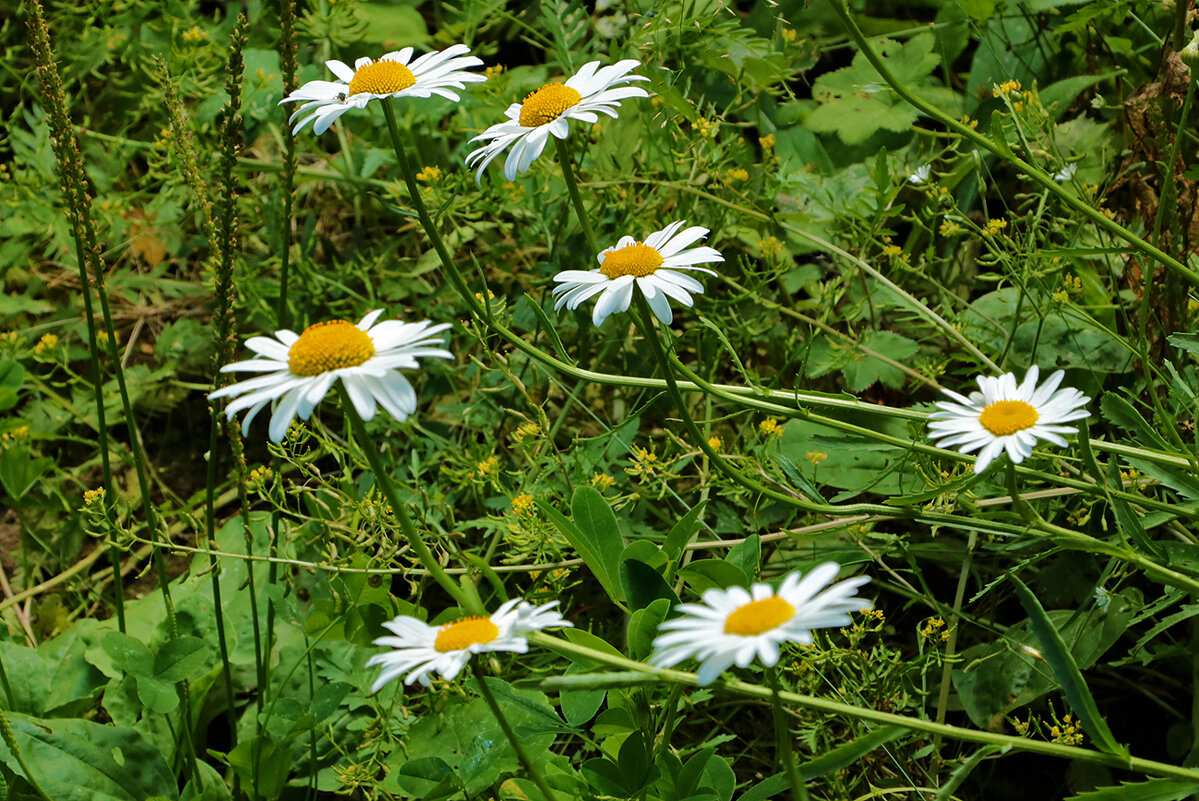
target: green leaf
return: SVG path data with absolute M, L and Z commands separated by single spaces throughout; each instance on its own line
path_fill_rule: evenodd
M 658 632 L 659 627 L 666 618 L 672 606 L 671 602 L 664 598 L 659 598 L 646 606 L 633 612 L 629 619 L 627 637 L 629 654 L 632 659 L 643 660 L 648 657 L 652 650 L 652 643 Z
M 902 370 L 872 355 L 868 355 L 861 350 L 855 349 L 850 356 L 849 360 L 842 369 L 849 390 L 858 394 L 877 382 L 891 388 L 901 388 L 906 377 Z M 860 341 L 862 345 L 890 360 L 901 363 L 916 355 L 919 349 L 916 342 L 900 335 L 889 331 L 873 331 L 865 334 Z
M 596 577 L 610 598 L 617 604 L 623 604 L 624 598 L 618 583 L 618 563 L 624 544 L 619 532 L 616 519 L 608 503 L 600 493 L 592 487 L 583 484 L 574 491 L 571 505 L 572 519 L 568 520 L 550 504 L 538 499 L 538 507 L 552 521 Z
M 356 7 L 356 15 L 367 24 L 359 35 L 362 41 L 387 45 L 394 44 L 419 44 L 428 39 L 428 31 L 423 18 L 417 9 L 411 5 L 361 2 Z
M 175 682 L 194 678 L 204 667 L 208 654 L 208 645 L 202 640 L 195 637 L 179 637 L 166 643 L 159 649 L 154 658 L 154 677 L 163 682 Z
M 917 110 L 894 94 L 863 54 L 858 52 L 850 66 L 821 75 L 813 85 L 812 95 L 820 104 L 804 121 L 805 128 L 822 133 L 836 133 L 845 144 L 860 144 L 880 130 L 906 132 L 919 116 Z M 885 39 L 875 42 L 876 51 L 899 80 L 911 88 L 927 82 L 939 59 L 932 51 L 935 39 L 930 35 L 920 34 L 903 43 Z
M 35 779 L 53 801 L 138 801 L 155 796 L 171 799 L 179 798 L 174 776 L 159 751 L 134 730 L 99 724 L 80 719 L 39 719 L 8 711 L 7 716 L 17 744 Z M 18 775 L 25 775 L 5 743 L 0 740 L 0 761 Z
M 45 457 L 33 458 L 28 450 L 10 445 L 0 455 L 0 483 L 13 500 L 19 500 L 38 480 L 46 469 L 53 463 L 51 459 Z
M 174 684 L 160 681 L 154 678 L 146 676 L 136 677 L 138 699 L 153 712 L 159 714 L 167 714 L 178 708 L 179 702 L 178 692 Z
M 108 631 L 101 640 L 101 645 L 104 651 L 112 658 L 115 665 L 125 673 L 135 676 L 153 677 L 154 659 L 149 648 L 136 638 L 130 635 L 117 631 Z
M 676 593 L 660 574 L 652 567 L 644 562 L 636 559 L 624 559 L 620 564 L 618 570 L 630 610 L 643 609 L 656 600 L 664 599 L 673 605 L 681 603 Z
M 0 360 L 0 412 L 11 408 L 16 404 L 18 391 L 24 379 L 25 370 L 17 361 L 7 360 Z
M 806 763 L 798 767 L 803 781 L 810 781 L 848 767 L 870 752 L 907 733 L 908 729 L 896 726 L 883 726 Z M 762 801 L 790 789 L 789 781 L 785 773 L 778 773 L 760 782 L 740 796 L 739 801 Z
M 1147 445 L 1151 444 L 1155 447 L 1164 450 L 1172 450 L 1171 446 L 1166 441 L 1125 398 L 1114 392 L 1108 392 L 1103 394 L 1100 404 L 1101 410 L 1105 418 L 1119 427 L 1136 434 L 1141 443 Z
M 267 798 L 277 797 L 285 785 L 291 768 L 292 760 L 290 749 L 268 736 L 260 736 L 241 740 L 227 756 L 229 765 L 240 778 L 246 787 L 255 787 L 258 793 Z M 255 763 L 257 767 L 257 785 L 254 784 L 255 774 Z
M 1069 797 L 1064 801 L 1179 801 L 1199 792 L 1199 782 L 1167 778 L 1156 778 L 1136 783 L 1123 783 L 1118 786 L 1105 787 L 1085 792 Z
M 675 523 L 668 534 L 662 547 L 663 551 L 672 562 L 677 561 L 682 554 L 685 547 L 703 527 L 699 519 L 707 502 L 700 502 Z
M 739 567 L 721 559 L 703 559 L 693 562 L 680 570 L 678 575 L 699 594 L 710 588 L 725 588 L 733 586 L 749 586 L 749 578 Z
M 750 579 L 757 575 L 761 554 L 761 537 L 756 534 L 751 534 L 741 542 L 731 548 L 726 555 L 725 560 L 739 569 Z
M 1199 333 L 1180 333 L 1171 334 L 1168 338 L 1168 342 L 1174 347 L 1192 353 L 1199 353 Z M 0 387 L 4 383 L 0 381 Z M 0 371 L 2 371 L 2 366 L 0 366 Z
M 1032 591 L 1020 580 L 1014 576 L 1009 576 L 1021 604 L 1029 615 L 1032 630 L 1042 645 L 1041 653 L 1049 664 L 1071 708 L 1076 712 L 1083 727 L 1098 747 L 1108 753 L 1127 758 L 1128 750 L 1116 741 L 1108 725 L 1102 716 L 1075 660 L 1059 632 Z

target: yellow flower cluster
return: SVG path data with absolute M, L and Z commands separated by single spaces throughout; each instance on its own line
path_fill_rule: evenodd
M 722 439 L 718 436 L 714 435 L 708 438 L 707 443 L 710 448 L 715 451 L 719 451 L 723 445 Z
M 919 631 L 920 637 L 925 640 L 938 639 L 945 641 L 949 639 L 949 632 L 943 619 L 938 616 L 929 619 Z
M 85 491 L 83 495 L 84 507 L 90 507 L 101 505 L 103 503 L 106 493 L 105 488 L 98 488 Z
M 769 150 L 773 149 L 776 143 L 776 139 L 774 134 L 768 134 L 759 138 L 759 145 L 765 150 Z
M 533 496 L 523 493 L 514 498 L 512 502 L 512 510 L 515 515 L 519 517 L 527 517 L 532 516 L 535 510 L 535 502 Z
M 590 481 L 592 485 L 598 488 L 602 491 L 615 485 L 615 479 L 611 476 L 607 474 L 597 472 L 593 476 Z
M 763 257 L 767 257 L 775 255 L 782 251 L 783 245 L 775 236 L 770 236 L 759 241 L 758 246 Z
M 517 427 L 511 437 L 513 444 L 518 445 L 523 445 L 529 440 L 539 437 L 541 431 L 540 427 L 536 423 L 526 422 Z
M 1078 745 L 1082 743 L 1084 738 L 1082 733 L 1070 714 L 1065 714 L 1062 719 L 1062 726 L 1054 725 L 1049 728 L 1049 735 L 1053 742 L 1069 745 Z
M 776 418 L 768 418 L 759 423 L 758 427 L 761 434 L 768 437 L 773 436 L 781 436 L 783 431 L 783 427 Z
M 28 438 L 30 434 L 30 429 L 29 425 L 22 425 L 0 435 L 0 441 L 7 441 L 20 440 Z
M 1005 230 L 1008 224 L 1006 220 L 993 218 L 988 220 L 982 232 L 983 236 L 994 236 Z
M 828 454 L 820 451 L 808 451 L 805 455 L 805 460 L 817 467 L 822 462 L 828 459 Z
M 726 173 L 726 181 L 730 183 L 735 182 L 743 182 L 749 180 L 749 175 L 748 171 L 742 168 L 731 168 Z
M 498 473 L 500 466 L 500 461 L 498 456 L 493 455 L 484 459 L 477 464 L 475 472 L 480 478 L 488 478 Z
M 885 256 L 892 258 L 901 258 L 903 255 L 903 250 L 901 246 L 893 244 L 890 244 L 883 248 L 882 253 Z
M 439 182 L 442 176 L 442 170 L 435 166 L 430 165 L 423 168 L 417 173 L 416 178 L 422 182 L 431 184 Z
M 34 349 L 34 355 L 37 357 L 45 357 L 58 347 L 59 339 L 57 335 L 48 333 L 41 337 Z

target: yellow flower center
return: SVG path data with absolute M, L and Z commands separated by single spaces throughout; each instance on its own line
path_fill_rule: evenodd
M 1023 401 L 1015 400 L 1006 400 L 992 403 L 985 407 L 979 417 L 980 424 L 988 431 L 996 436 L 1006 436 L 1030 428 L 1035 425 L 1039 418 L 1037 410 L 1031 405 Z
M 412 87 L 416 81 L 412 72 L 405 66 L 394 61 L 380 60 L 357 69 L 348 87 L 348 94 L 353 95 L 358 93 L 387 94 L 400 91 Z
M 794 607 L 780 596 L 772 596 L 765 599 L 748 603 L 740 607 L 727 616 L 724 627 L 724 633 L 744 636 L 755 636 L 776 628 L 791 619 L 795 612 Z
M 495 639 L 499 632 L 498 627 L 487 617 L 477 616 L 464 618 L 441 628 L 436 637 L 433 647 L 439 652 L 444 653 L 465 649 L 474 644 L 488 643 Z
M 337 369 L 361 365 L 375 354 L 374 342 L 369 335 L 347 320 L 335 320 L 313 324 L 305 329 L 296 342 L 289 348 L 288 365 L 290 373 L 300 376 L 314 376 Z
M 600 268 L 601 273 L 611 279 L 627 275 L 642 277 L 655 272 L 663 263 L 663 258 L 655 248 L 637 242 L 622 248 L 609 252 L 605 257 Z
M 580 102 L 581 96 L 579 92 L 561 83 L 553 83 L 544 86 L 529 94 L 523 102 L 519 118 L 519 124 L 524 127 L 537 127 L 552 122 L 567 110 Z

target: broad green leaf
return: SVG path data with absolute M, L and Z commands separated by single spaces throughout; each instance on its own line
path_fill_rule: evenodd
M 417 44 L 425 41 L 429 36 L 424 19 L 414 6 L 400 3 L 362 2 L 355 7 L 358 18 L 368 23 L 363 29 L 360 37 L 364 42 L 379 43 L 384 45 Z
M 577 690 L 564 690 L 559 693 L 560 708 L 567 723 L 573 726 L 581 726 L 591 720 L 598 711 L 606 696 L 607 691 L 603 689 L 581 689 Z M 575 675 L 589 673 L 591 667 L 578 663 L 572 663 L 567 668 L 566 675 Z
M 1019 579 L 1014 576 L 1009 576 L 1021 604 L 1029 615 L 1032 630 L 1042 644 L 1041 653 L 1049 664 L 1068 702 L 1079 718 L 1080 722 L 1097 747 L 1106 752 L 1127 758 L 1128 750 L 1116 741 L 1106 721 L 1102 716 L 1077 664 L 1066 643 L 1032 591 Z
M 179 798 L 175 777 L 159 751 L 134 730 L 99 724 L 80 719 L 40 719 L 9 711 L 7 716 L 23 758 L 47 795 L 55 801 L 138 801 L 155 796 L 171 799 Z M 4 742 L 0 740 L 0 760 L 12 771 L 23 776 L 23 772 Z
M 680 570 L 679 574 L 690 587 L 697 593 L 701 593 L 710 588 L 725 588 L 733 586 L 749 586 L 749 577 L 738 567 L 722 559 L 702 559 L 691 563 Z
M 745 574 L 747 578 L 752 579 L 757 576 L 761 555 L 761 537 L 756 534 L 751 534 L 741 542 L 729 549 L 724 560 L 735 566 Z
M 629 655 L 632 659 L 643 660 L 649 657 L 652 648 L 652 642 L 658 632 L 660 625 L 666 618 L 672 607 L 671 600 L 660 598 L 637 610 L 630 616 L 627 635 Z
M 537 505 L 551 520 L 583 560 L 612 600 L 620 605 L 625 601 L 618 582 L 618 560 L 624 546 L 615 517 L 606 499 L 592 487 L 584 485 L 578 487 L 573 494 L 571 503 L 572 519 L 568 520 L 550 504 L 539 500 Z
M 845 377 L 847 387 L 851 392 L 860 393 L 877 382 L 891 388 L 901 388 L 905 380 L 905 373 L 895 366 L 855 348 L 842 370 Z M 873 331 L 865 334 L 860 341 L 863 346 L 883 357 L 899 363 L 905 362 L 919 352 L 917 343 L 901 335 L 888 331 Z
M 38 480 L 47 468 L 54 464 L 50 458 L 43 457 L 33 458 L 28 450 L 9 444 L 0 455 L 0 484 L 13 500 L 19 500 Z
M 663 551 L 672 562 L 677 560 L 682 554 L 685 547 L 703 527 L 703 523 L 698 520 L 707 502 L 700 502 L 675 523 L 668 534 L 662 547 Z
M 618 570 L 630 610 L 635 611 L 644 608 L 654 601 L 660 599 L 665 599 L 673 605 L 679 604 L 680 600 L 672 588 L 654 568 L 642 561 L 635 559 L 623 559 Z
M 115 665 L 124 672 L 136 676 L 154 676 L 154 658 L 149 648 L 138 639 L 128 634 L 117 631 L 110 631 L 102 637 L 101 644 L 105 652 L 112 658 Z
M 227 756 L 230 767 L 240 777 L 244 787 L 253 787 L 256 764 L 258 784 L 256 788 L 259 794 L 267 798 L 277 797 L 285 785 L 291 768 L 292 760 L 291 751 L 285 744 L 279 743 L 266 735 L 241 740 Z
M 208 655 L 208 645 L 202 640 L 195 637 L 179 637 L 162 645 L 155 655 L 153 664 L 155 679 L 166 682 L 175 682 L 190 679 L 203 669 Z

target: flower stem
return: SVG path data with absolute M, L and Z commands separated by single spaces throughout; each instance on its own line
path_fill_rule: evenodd
M 808 801 L 808 793 L 795 761 L 791 735 L 785 719 L 786 714 L 781 703 L 777 666 L 766 669 L 767 683 L 771 690 L 771 702 L 776 741 L 776 758 L 782 762 L 785 772 L 791 785 L 793 801 Z
M 600 251 L 597 240 L 591 226 L 583 204 L 578 184 L 574 173 L 572 156 L 563 139 L 552 137 L 555 144 L 564 179 L 567 185 L 568 191 L 586 241 L 592 255 L 598 255 Z
M 381 491 L 397 519 L 402 533 L 426 570 L 454 600 L 459 606 L 473 614 L 484 614 L 483 610 L 476 596 L 472 597 L 450 578 L 418 533 L 404 503 L 399 499 L 395 486 L 381 461 L 378 450 L 372 447 L 362 419 L 350 400 L 343 386 L 339 384 L 338 389 L 346 415 L 350 419 L 357 445 L 367 458 L 375 478 L 376 485 Z
M 520 739 L 509 724 L 489 687 L 477 660 L 473 659 L 470 662 L 480 694 L 484 699 L 513 748 L 520 762 L 543 795 L 546 801 L 556 801 L 556 797 L 539 771 L 535 768 L 526 751 Z

